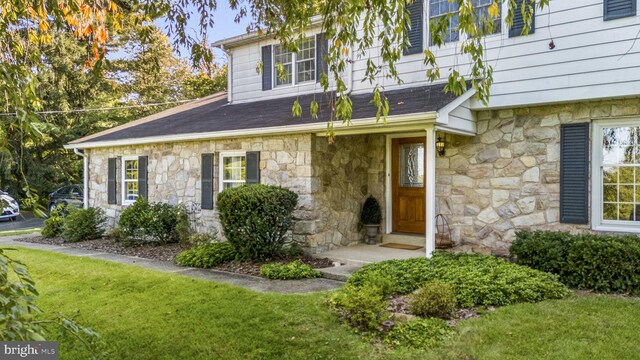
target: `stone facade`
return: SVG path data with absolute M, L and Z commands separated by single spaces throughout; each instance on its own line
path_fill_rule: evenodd
M 457 245 L 468 246 L 475 251 L 489 251 L 505 254 L 518 229 L 539 230 L 584 231 L 589 229 L 588 225 L 560 224 L 559 217 L 560 124 L 588 122 L 595 118 L 618 118 L 622 116 L 640 114 L 640 100 L 634 99 L 547 106 L 479 112 L 476 137 L 468 137 L 446 134 L 446 157 L 437 157 L 436 211 L 446 216 L 450 226 L 453 240 Z
M 87 151 L 89 158 L 89 205 L 105 208 L 110 226 L 114 226 L 123 207 L 121 203 L 121 161 L 117 166 L 117 184 L 118 204 L 108 204 L 107 193 L 108 158 L 132 156 L 148 156 L 148 194 L 150 202 L 165 202 L 174 205 L 184 203 L 193 209 L 192 223 L 199 232 L 220 230 L 217 210 L 199 210 L 201 195 L 201 153 L 216 153 L 214 173 L 214 199 L 219 191 L 218 174 L 219 152 L 260 151 L 261 183 L 271 185 L 280 185 L 299 194 L 298 206 L 294 213 L 295 222 L 291 237 L 312 252 L 324 251 L 339 245 L 347 245 L 361 240 L 358 224 L 360 207 L 370 191 L 382 201 L 384 197 L 384 136 L 363 136 L 339 137 L 334 145 L 328 145 L 326 138 L 308 134 L 299 135 L 155 144 L 91 149 Z

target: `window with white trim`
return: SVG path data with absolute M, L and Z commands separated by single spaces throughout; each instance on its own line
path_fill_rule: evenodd
M 122 203 L 125 204 L 132 204 L 138 197 L 138 179 L 139 175 L 138 170 L 138 157 L 122 157 L 122 192 L 123 196 Z
M 458 2 L 456 1 L 451 2 L 448 0 L 430 0 L 429 9 L 429 16 L 430 22 L 438 23 L 443 17 L 450 13 L 454 14 L 449 21 L 449 26 L 444 39 L 445 43 L 458 41 L 460 37 L 459 31 L 457 30 L 458 22 Z M 433 45 L 431 38 L 429 43 Z
M 227 189 L 237 187 L 243 185 L 246 181 L 246 153 L 242 152 L 238 152 L 234 153 L 220 153 L 220 162 L 219 191 L 221 192 Z
M 316 38 L 313 36 L 302 40 L 298 46 L 299 50 L 297 53 L 291 52 L 280 44 L 273 45 L 273 75 L 275 87 L 286 85 L 297 84 L 314 81 L 316 80 Z
M 434 21 L 436 23 L 442 18 L 448 14 L 452 13 L 453 15 L 449 21 L 449 26 L 445 35 L 444 41 L 446 43 L 459 41 L 461 37 L 460 33 L 456 28 L 458 25 L 458 14 L 459 10 L 457 1 L 450 2 L 449 0 L 430 0 L 429 7 L 429 19 Z M 482 18 L 490 19 L 489 8 L 494 2 L 494 0 L 472 0 L 476 15 L 476 19 L 479 24 Z M 498 6 L 498 17 L 494 20 L 494 24 L 492 34 L 499 34 L 502 30 L 502 11 L 501 6 Z M 429 45 L 433 45 L 432 39 Z
M 638 227 L 634 230 L 640 231 L 640 125 L 637 121 L 613 123 L 609 121 L 597 123 L 594 125 L 593 158 L 596 165 L 593 169 L 594 215 L 594 224 L 596 228 L 608 228 L 612 230 L 619 229 L 625 231 L 630 231 L 627 227 Z

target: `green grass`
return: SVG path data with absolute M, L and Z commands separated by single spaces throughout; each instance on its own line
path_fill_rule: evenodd
M 473 320 L 459 322 L 459 335 L 441 348 L 426 353 L 384 349 L 379 345 L 373 345 L 341 323 L 324 306 L 325 294 L 291 295 L 252 292 L 241 288 L 92 259 L 24 249 L 20 249 L 16 256 L 29 265 L 41 295 L 38 304 L 47 313 L 77 314 L 76 320 L 100 333 L 107 345 L 111 359 L 336 359 L 416 358 L 530 359 L 622 359 L 635 357 L 640 351 L 640 344 L 637 340 L 640 329 L 640 300 L 600 296 L 577 296 L 569 299 L 504 307 Z M 61 359 L 84 359 L 88 355 L 78 350 L 62 350 Z
M 37 232 L 39 232 L 43 229 L 39 228 L 32 228 L 28 229 L 10 230 L 4 231 L 0 231 L 0 237 L 7 236 L 18 235 L 29 234 Z

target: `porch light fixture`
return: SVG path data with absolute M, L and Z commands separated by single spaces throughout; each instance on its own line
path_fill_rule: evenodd
M 436 142 L 436 149 L 439 156 L 444 156 L 445 154 L 445 141 L 439 136 Z

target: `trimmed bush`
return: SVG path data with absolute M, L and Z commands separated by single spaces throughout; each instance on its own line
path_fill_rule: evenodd
M 328 302 L 330 307 L 336 312 L 352 326 L 362 330 L 377 331 L 383 322 L 390 317 L 390 313 L 387 309 L 388 303 L 382 294 L 382 290 L 377 286 L 371 284 L 367 284 L 358 288 L 352 284 L 347 284 L 343 288 L 332 295 Z
M 390 279 L 386 292 L 394 294 L 408 294 L 414 291 L 430 280 L 440 280 L 451 285 L 455 291 L 458 305 L 462 307 L 470 307 L 478 305 L 491 305 L 500 306 L 523 302 L 535 302 L 547 299 L 556 299 L 565 297 L 570 292 L 558 279 L 556 275 L 546 273 L 523 266 L 517 265 L 495 257 L 476 254 L 455 254 L 436 252 L 431 259 L 423 258 L 417 258 L 405 260 L 392 260 L 366 265 L 348 279 L 348 283 L 358 287 L 364 286 L 371 281 L 371 273 L 383 274 Z
M 298 196 L 291 191 L 280 187 L 255 184 L 225 190 L 218 195 L 217 199 L 221 225 L 225 236 L 243 258 L 258 261 L 268 260 L 281 256 L 283 252 L 287 233 L 292 228 L 292 213 L 296 206 Z
M 54 210 L 50 212 L 49 217 L 44 221 L 44 225 L 41 234 L 46 238 L 51 238 L 55 237 L 60 236 L 63 230 L 64 221 L 63 212 L 63 205 L 58 205 Z
M 443 341 L 451 337 L 454 333 L 453 329 L 444 321 L 440 319 L 414 319 L 396 326 L 389 332 L 385 338 L 385 343 L 390 346 L 395 347 L 399 347 L 421 349 L 432 348 L 438 345 Z
M 138 241 L 145 242 L 153 242 L 161 244 L 172 243 L 187 240 L 191 234 L 191 231 L 187 214 L 181 206 L 174 206 L 164 203 L 150 203 L 141 196 L 134 203 L 124 209 L 120 216 L 118 224 L 119 230 L 118 232 L 119 240 L 125 243 L 130 243 Z
M 300 260 L 296 260 L 288 263 L 275 263 L 262 265 L 260 268 L 260 275 L 269 279 L 283 280 L 287 280 L 311 278 L 315 278 L 320 276 L 320 272 L 312 268 L 310 265 L 306 264 Z
M 231 244 L 226 242 L 222 243 L 212 243 L 199 245 L 178 254 L 176 258 L 176 262 L 178 265 L 201 268 L 210 268 L 232 261 L 236 259 L 237 254 L 234 248 Z
M 426 283 L 416 292 L 410 295 L 409 300 L 409 310 L 415 315 L 423 317 L 435 317 L 443 319 L 449 319 L 456 313 L 457 301 L 453 288 L 448 284 L 438 280 L 434 280 Z
M 531 232 L 519 231 L 510 249 L 512 255 L 517 257 L 517 263 L 540 270 L 557 274 L 562 282 L 571 287 L 581 289 L 590 289 L 601 292 L 622 292 L 640 294 L 640 237 L 633 235 L 616 236 L 610 235 L 581 234 L 573 235 L 561 232 Z
M 69 214 L 64 219 L 61 236 L 67 241 L 72 242 L 76 242 L 97 239 L 102 237 L 105 231 L 106 217 L 103 210 L 100 208 L 89 208 L 87 209 L 76 209 L 70 210 Z

